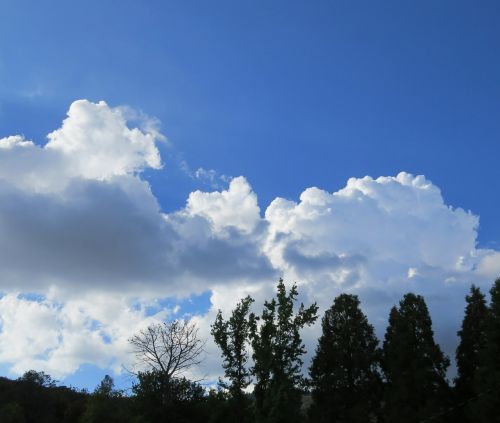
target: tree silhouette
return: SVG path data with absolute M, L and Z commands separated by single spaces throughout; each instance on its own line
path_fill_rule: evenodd
M 207 422 L 207 414 L 204 408 L 205 400 L 205 392 L 203 387 L 196 382 L 190 381 L 184 378 L 172 378 L 166 385 L 163 372 L 155 370 L 151 370 L 138 373 L 138 381 L 133 385 L 132 389 L 135 396 L 136 412 L 143 420 L 139 421 L 156 422 L 177 422 L 181 423 L 202 422 Z
M 310 410 L 311 420 L 317 422 L 367 422 L 373 419 L 380 400 L 380 384 L 379 365 L 380 353 L 377 347 L 378 343 L 372 327 L 360 309 L 358 297 L 354 295 L 342 294 L 335 299 L 333 305 L 326 311 L 322 321 L 322 332 L 310 370 L 313 398 L 314 402 Z
M 171 322 L 154 324 L 141 331 L 129 340 L 139 365 L 143 367 L 145 366 L 152 370 L 159 372 L 163 377 L 167 383 L 172 379 L 182 376 L 184 372 L 200 363 L 204 350 L 205 342 L 198 337 L 198 329 L 195 324 L 188 321 L 176 320 Z
M 224 321 L 221 311 L 219 310 L 211 330 L 215 342 L 221 350 L 221 354 L 224 360 L 223 366 L 225 373 L 225 377 L 229 380 L 229 384 L 220 379 L 219 383 L 221 387 L 228 390 L 230 396 L 233 419 L 241 422 L 249 419 L 249 400 L 243 390 L 250 385 L 250 372 L 247 366 L 249 355 L 246 347 L 250 333 L 249 312 L 253 299 L 248 296 L 238 303 L 233 311 L 229 320 Z
M 261 422 L 294 422 L 300 420 L 301 394 L 300 389 L 305 383 L 301 372 L 303 363 L 301 357 L 306 351 L 300 335 L 300 330 L 305 326 L 313 324 L 317 318 L 317 307 L 315 303 L 307 308 L 301 303 L 298 311 L 294 314 L 294 307 L 298 294 L 297 288 L 294 284 L 287 294 L 283 279 L 279 279 L 276 298 L 265 302 L 261 317 L 250 314 L 250 333 L 253 350 L 254 367 L 252 371 L 257 381 L 254 389 L 256 413 L 256 421 Z
M 49 375 L 42 371 L 28 370 L 22 376 L 18 378 L 19 381 L 35 385 L 41 387 L 56 387 L 56 381 Z
M 123 396 L 122 391 L 115 389 L 113 378 L 106 374 L 95 390 L 93 394 L 88 397 L 85 411 L 79 423 L 97 423 L 101 422 L 120 423 L 125 422 L 130 420 L 131 411 L 126 400 Z
M 471 398 L 476 394 L 475 389 L 475 378 L 477 370 L 479 366 L 480 352 L 484 349 L 486 342 L 486 323 L 488 312 L 485 297 L 481 292 L 479 288 L 472 285 L 470 289 L 470 295 L 466 295 L 466 306 L 461 329 L 458 333 L 460 342 L 456 350 L 457 376 L 455 380 L 455 389 L 458 402 L 462 402 Z
M 417 422 L 442 411 L 445 404 L 448 387 L 445 377 L 449 361 L 434 340 L 431 319 L 423 297 L 410 293 L 404 296 L 400 303 L 399 308 L 393 307 L 390 312 L 389 323 L 383 345 L 383 354 L 382 365 L 387 383 L 385 395 L 385 413 L 388 422 Z
M 485 347 L 480 354 L 480 364 L 477 372 L 476 387 L 478 398 L 471 406 L 471 410 L 475 420 L 481 422 L 500 422 L 500 314 L 500 277 L 494 283 L 490 291 L 491 298 L 486 325 L 486 343 Z

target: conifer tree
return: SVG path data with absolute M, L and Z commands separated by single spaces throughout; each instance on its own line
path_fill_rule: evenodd
M 472 286 L 470 290 L 470 295 L 466 295 L 466 307 L 461 329 L 458 333 L 460 341 L 456 351 L 457 377 L 455 380 L 455 389 L 458 402 L 462 402 L 472 398 L 475 394 L 474 384 L 476 374 L 479 364 L 480 352 L 484 349 L 486 341 L 486 323 L 488 311 L 485 298 L 478 287 Z
M 486 325 L 486 346 L 480 354 L 480 365 L 477 373 L 476 382 L 477 399 L 470 407 L 476 421 L 489 423 L 500 422 L 500 277 L 494 283 L 490 291 L 491 298 Z
M 389 423 L 403 422 L 410 423 L 424 420 L 441 412 L 445 403 L 448 387 L 445 377 L 449 361 L 434 340 L 431 319 L 423 297 L 410 293 L 404 296 L 400 303 L 399 308 L 393 307 L 390 313 L 389 324 L 383 345 L 383 356 L 382 365 L 387 383 L 384 404 L 386 418 Z
M 378 364 L 380 356 L 377 346 L 378 342 L 374 334 L 374 330 L 360 309 L 358 297 L 354 295 L 342 294 L 335 299 L 331 308 L 326 311 L 322 321 L 322 332 L 310 370 L 313 398 L 314 402 L 310 410 L 311 420 L 317 422 L 357 422 L 364 423 L 372 420 L 379 405 L 380 379 Z
M 250 316 L 254 366 L 252 370 L 256 380 L 254 392 L 255 396 L 256 418 L 257 422 L 285 422 L 290 423 L 300 421 L 301 393 L 300 389 L 305 384 L 301 371 L 303 363 L 301 357 L 306 351 L 300 335 L 300 330 L 305 326 L 313 324 L 317 318 L 317 305 L 313 304 L 306 308 L 302 303 L 295 314 L 294 307 L 298 294 L 297 288 L 294 284 L 287 294 L 282 278 L 278 284 L 276 298 L 265 302 L 262 315 L 258 317 L 253 314 Z
M 246 347 L 249 336 L 249 321 L 248 316 L 251 304 L 254 300 L 248 296 L 239 302 L 233 311 L 229 320 L 224 321 L 220 309 L 212 326 L 211 333 L 214 337 L 215 342 L 221 350 L 221 354 L 224 360 L 223 367 L 225 371 L 225 375 L 229 383 L 220 380 L 220 385 L 229 392 L 231 403 L 231 409 L 233 420 L 243 421 L 248 420 L 249 412 L 248 413 L 249 402 L 244 392 L 250 382 L 250 372 L 247 366 L 249 355 Z

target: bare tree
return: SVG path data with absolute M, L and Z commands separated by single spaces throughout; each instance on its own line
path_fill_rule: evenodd
M 205 341 L 198 337 L 198 329 L 195 323 L 182 320 L 174 320 L 173 322 L 153 324 L 133 336 L 129 341 L 133 347 L 133 351 L 140 365 L 144 365 L 154 371 L 162 374 L 166 381 L 169 381 L 180 376 L 190 368 L 199 364 L 202 360 L 202 356 L 204 351 Z

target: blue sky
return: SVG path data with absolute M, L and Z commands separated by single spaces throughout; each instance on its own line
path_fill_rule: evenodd
M 332 193 L 343 188 L 349 178 L 396 176 L 402 171 L 424 176 L 440 189 L 446 205 L 460 207 L 478 216 L 477 247 L 498 250 L 500 239 L 500 169 L 497 162 L 500 151 L 500 6 L 498 2 L 432 1 L 251 1 L 89 1 L 85 2 L 2 0 L 0 4 L 0 138 L 20 133 L 40 146 L 47 142 L 46 135 L 59 127 L 74 100 L 104 101 L 111 107 L 126 105 L 161 121 L 160 129 L 170 142 L 157 144 L 165 168 L 160 170 L 145 166 L 141 178 L 148 183 L 163 212 L 172 213 L 184 208 L 191 191 L 227 188 L 228 177 L 244 176 L 258 197 L 260 216 L 277 196 L 297 202 L 303 190 L 315 186 Z M 198 168 L 215 171 L 216 185 L 193 175 Z M 199 294 L 213 288 L 196 286 L 191 293 Z M 204 298 L 200 313 L 209 308 Z M 474 279 L 468 273 L 463 280 Z

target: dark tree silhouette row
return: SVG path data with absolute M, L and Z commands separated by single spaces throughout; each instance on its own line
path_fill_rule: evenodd
M 295 284 L 287 291 L 283 280 L 278 281 L 276 297 L 265 302 L 261 314 L 252 313 L 253 300 L 250 296 L 241 300 L 227 318 L 219 310 L 211 331 L 223 359 L 224 377 L 219 380 L 218 389 L 207 390 L 199 382 L 186 379 L 186 373 L 200 363 L 204 345 L 194 323 L 181 321 L 152 325 L 130 339 L 138 365 L 131 394 L 115 389 L 112 377 L 106 376 L 92 394 L 59 385 L 43 372 L 29 371 L 16 381 L 0 378 L 0 422 L 236 422 L 240 423 L 349 422 L 397 423 L 402 422 L 500 422 L 500 278 L 491 287 L 489 305 L 478 287 L 472 286 L 468 295 L 456 353 L 457 375 L 452 384 L 445 378 L 450 362 L 434 339 L 431 319 L 423 296 L 408 293 L 389 311 L 389 323 L 382 344 L 377 340 L 374 330 L 363 313 L 357 295 L 340 294 L 322 317 L 320 337 L 308 372 L 303 369 L 303 356 L 307 352 L 300 332 L 318 319 L 316 304 L 296 307 L 298 292 Z
M 434 339 L 431 319 L 423 296 L 408 293 L 389 312 L 389 323 L 381 346 L 361 308 L 357 295 L 340 294 L 322 317 L 322 330 L 307 380 L 303 377 L 301 357 L 305 351 L 299 332 L 303 326 L 312 324 L 318 316 L 316 304 L 307 308 L 301 305 L 297 313 L 292 313 L 297 294 L 295 285 L 287 295 L 283 280 L 279 281 L 276 299 L 266 302 L 261 317 L 250 313 L 251 298 L 247 297 L 238 304 L 226 322 L 219 312 L 211 331 L 224 359 L 225 379 L 220 384 L 228 395 L 226 421 L 266 422 L 385 422 L 389 423 L 438 422 L 500 422 L 500 279 L 496 279 L 490 291 L 491 299 L 489 306 L 479 288 L 472 286 L 466 301 L 465 315 L 459 332 L 460 342 L 456 352 L 457 375 L 451 387 L 445 376 L 450 362 Z M 244 395 L 253 376 L 255 384 L 253 395 Z M 252 348 L 253 367 L 246 366 L 250 356 L 249 344 Z

